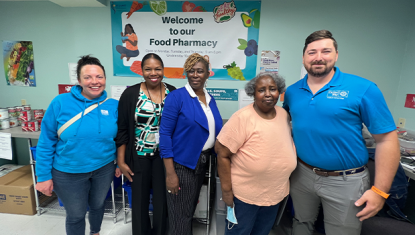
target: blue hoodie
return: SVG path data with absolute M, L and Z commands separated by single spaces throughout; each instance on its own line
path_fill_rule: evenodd
M 104 91 L 101 96 L 90 101 L 81 94 L 82 86 L 73 86 L 70 93 L 59 95 L 53 99 L 46 112 L 42 121 L 41 128 L 41 132 L 36 151 L 36 174 L 38 178 L 38 183 L 52 179 L 52 167 L 60 171 L 68 173 L 86 173 L 98 169 L 112 161 L 116 158 L 116 147 L 114 139 L 117 133 L 118 101 L 113 99 L 109 99 L 89 113 L 79 119 L 65 130 L 61 135 L 59 140 L 57 133 L 59 128 L 76 115 L 92 105 L 100 102 L 107 98 L 107 93 Z

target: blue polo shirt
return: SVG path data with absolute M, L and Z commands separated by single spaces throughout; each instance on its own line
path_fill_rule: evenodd
M 285 96 L 283 106 L 292 117 L 293 137 L 296 147 L 298 157 L 308 164 L 325 170 L 343 170 L 364 166 L 368 160 L 368 154 L 362 134 L 362 122 L 366 125 L 372 134 L 380 134 L 387 133 L 396 129 L 393 118 L 388 108 L 381 92 L 375 83 L 354 75 L 343 73 L 335 66 L 335 73 L 330 82 L 313 95 L 307 83 L 308 75 L 294 84 L 288 87 Z

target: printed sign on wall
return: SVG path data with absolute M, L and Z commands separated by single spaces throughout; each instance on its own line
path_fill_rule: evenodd
M 415 94 L 407 94 L 406 97 L 405 103 L 404 107 L 409 108 L 414 108 L 415 110 Z
M 70 93 L 71 91 L 71 89 L 73 86 L 77 86 L 73 84 L 58 84 L 58 90 L 59 94 Z
M 214 88 L 207 88 L 207 92 L 214 97 L 215 100 L 223 100 L 234 101 L 238 101 L 238 89 L 232 89 Z
M 4 68 L 7 85 L 16 86 L 29 86 L 36 87 L 36 81 L 35 77 L 34 64 L 33 45 L 31 41 L 3 41 L 3 54 Z
M 143 57 L 148 53 L 156 53 L 162 58 L 165 68 L 164 75 L 168 78 L 185 78 L 183 66 L 187 57 L 193 53 L 199 53 L 209 61 L 210 79 L 233 80 L 251 80 L 255 75 L 256 71 L 261 1 L 231 1 L 227 2 L 219 1 L 146 1 L 120 2 L 111 2 L 112 40 L 114 76 L 142 76 L 141 63 Z

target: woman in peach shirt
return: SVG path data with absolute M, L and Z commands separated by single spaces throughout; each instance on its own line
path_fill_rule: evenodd
M 279 204 L 289 193 L 289 178 L 296 165 L 295 147 L 292 140 L 288 114 L 284 109 L 276 105 L 280 94 L 285 91 L 285 82 L 283 78 L 274 73 L 262 73 L 257 76 L 246 85 L 245 90 L 248 95 L 254 97 L 254 103 L 245 107 L 234 113 L 218 135 L 215 149 L 218 156 L 218 171 L 221 183 L 222 197 L 228 208 L 228 223 L 225 234 L 243 234 L 268 235 L 272 227 L 278 212 Z

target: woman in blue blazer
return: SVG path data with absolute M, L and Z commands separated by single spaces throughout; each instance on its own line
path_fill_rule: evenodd
M 160 152 L 165 164 L 166 174 L 167 201 L 170 229 L 172 235 L 192 235 L 192 219 L 195 211 L 206 170 L 209 163 L 209 157 L 212 153 L 216 137 L 219 133 L 222 127 L 222 120 L 214 98 L 208 94 L 205 88 L 206 82 L 209 76 L 209 63 L 205 58 L 194 52 L 186 61 L 184 67 L 187 74 L 188 82 L 185 86 L 170 93 L 166 100 L 160 127 Z

